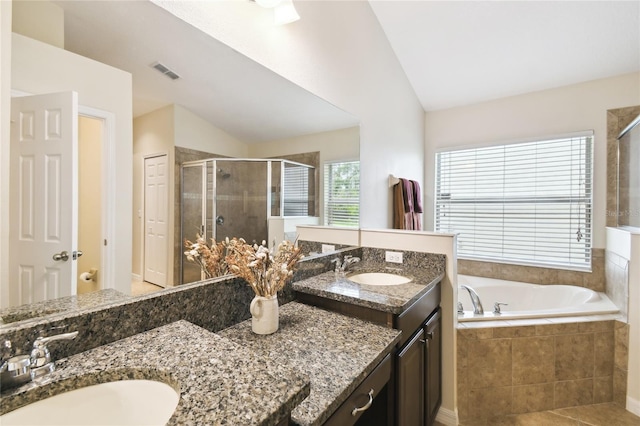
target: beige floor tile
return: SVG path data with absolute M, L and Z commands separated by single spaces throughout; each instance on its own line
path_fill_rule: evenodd
M 143 282 L 133 281 L 132 284 L 132 290 L 131 295 L 136 296 L 153 293 L 162 290 L 164 288 L 147 282 Z
M 493 426 L 580 426 L 579 421 L 553 413 L 553 412 L 546 411 L 544 412 L 531 413 L 516 415 L 511 415 L 493 419 L 490 423 Z
M 636 416 L 623 408 L 613 403 L 605 403 L 603 404 L 598 404 L 554 410 L 553 412 L 578 420 L 583 424 L 593 426 L 640 426 L 640 417 Z

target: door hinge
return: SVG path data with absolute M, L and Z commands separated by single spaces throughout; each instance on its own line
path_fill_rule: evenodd
M 107 246 L 107 239 L 104 239 L 104 246 Z

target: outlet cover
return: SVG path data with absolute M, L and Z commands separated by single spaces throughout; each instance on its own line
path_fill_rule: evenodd
M 323 244 L 322 243 L 321 251 L 322 253 L 326 253 L 335 251 L 335 245 Z
M 385 259 L 387 262 L 396 263 L 403 263 L 403 252 L 385 251 Z

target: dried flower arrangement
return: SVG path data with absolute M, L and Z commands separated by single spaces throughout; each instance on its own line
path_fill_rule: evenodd
M 227 253 L 226 260 L 229 272 L 247 281 L 257 296 L 267 297 L 274 296 L 279 291 L 283 289 L 285 284 L 293 275 L 297 263 L 303 256 L 301 250 L 288 240 L 280 243 L 276 251 L 267 249 L 264 240 L 260 246 L 248 244 L 243 238 L 234 238 L 226 242 Z
M 201 268 L 207 278 L 211 278 L 226 275 L 229 273 L 225 258 L 227 253 L 226 242 L 221 242 L 217 243 L 212 237 L 210 246 L 207 242 L 201 235 L 197 234 L 197 238 L 195 243 L 185 239 L 184 244 L 185 248 L 190 249 L 184 252 L 189 261 L 197 263 Z

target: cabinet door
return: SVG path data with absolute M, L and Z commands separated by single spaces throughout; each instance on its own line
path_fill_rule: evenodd
M 426 344 L 425 375 L 425 425 L 432 425 L 434 421 L 441 402 L 441 313 L 439 308 L 427 321 L 424 328 Z
M 396 408 L 398 426 L 424 426 L 424 389 L 423 382 L 425 375 L 424 351 L 425 349 L 424 330 L 419 328 L 419 331 L 411 338 L 402 351 L 397 354 L 397 388 L 396 399 L 397 403 Z

